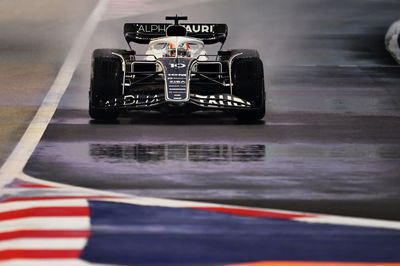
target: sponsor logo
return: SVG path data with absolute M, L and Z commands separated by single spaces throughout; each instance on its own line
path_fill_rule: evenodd
M 123 104 L 124 106 L 135 105 L 140 105 L 138 104 L 147 105 L 151 105 L 159 101 L 159 96 L 157 95 L 149 95 L 145 96 L 137 95 L 126 95 L 125 97 L 124 95 Z
M 232 106 L 237 107 L 251 107 L 251 103 L 247 101 L 245 101 L 239 98 L 232 95 L 225 95 L 227 94 L 221 95 L 203 95 L 191 94 L 192 99 L 194 102 L 203 106 L 210 107 L 228 107 Z
M 141 105 L 150 106 L 159 102 L 160 102 L 161 99 L 159 95 L 125 95 L 122 99 L 120 98 L 115 98 L 111 100 L 105 102 L 105 107 L 130 106 L 131 105 Z
M 173 77 L 185 77 L 188 75 L 185 73 L 168 73 L 167 75 L 170 77 L 167 79 L 173 79 Z
M 150 33 L 164 33 L 169 25 L 170 24 L 138 24 L 139 28 L 138 28 L 137 32 Z M 182 24 L 186 29 L 188 33 L 213 33 L 214 31 L 215 25 L 209 24 L 196 24 L 186 25 Z
M 167 27 L 170 25 L 164 24 L 139 24 L 139 30 L 138 28 L 137 32 L 151 33 L 160 32 L 165 32 Z
M 214 25 L 202 25 L 198 24 L 200 25 L 185 25 L 185 27 L 188 33 L 210 33 L 214 32 Z

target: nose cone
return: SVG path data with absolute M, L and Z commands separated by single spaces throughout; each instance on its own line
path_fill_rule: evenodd
M 165 81 L 165 97 L 166 101 L 173 102 L 185 102 L 189 101 L 190 88 L 189 83 L 190 70 L 193 63 L 196 60 L 192 58 L 168 57 L 158 58 L 158 62 L 162 65 Z

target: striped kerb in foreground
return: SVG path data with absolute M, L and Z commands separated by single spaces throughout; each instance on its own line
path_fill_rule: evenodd
M 4 261 L 20 259 L 38 260 L 49 259 L 77 259 L 85 246 L 90 233 L 90 220 L 88 203 L 86 199 L 68 199 L 36 200 L 30 199 L 25 201 L 21 200 L 17 201 L 3 202 L 0 206 L 0 262 Z

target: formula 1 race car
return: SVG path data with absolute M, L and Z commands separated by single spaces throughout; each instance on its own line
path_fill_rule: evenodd
M 145 109 L 163 112 L 173 112 L 184 113 L 202 110 L 219 110 L 230 111 L 240 120 L 249 121 L 262 119 L 265 114 L 265 98 L 263 64 L 256 50 L 244 49 L 221 50 L 226 39 L 228 29 L 226 24 L 180 24 L 178 20 L 187 20 L 187 17 L 176 17 L 166 17 L 166 20 L 174 20 L 174 24 L 160 24 L 126 23 L 124 27 L 124 36 L 131 50 L 111 49 L 97 49 L 93 52 L 89 98 L 89 113 L 91 118 L 98 120 L 115 120 L 122 111 L 141 110 Z M 131 47 L 131 42 L 149 45 L 146 53 L 142 55 L 137 54 Z M 204 45 L 222 43 L 216 55 L 207 54 Z

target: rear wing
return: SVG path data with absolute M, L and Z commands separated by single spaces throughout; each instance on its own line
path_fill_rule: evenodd
M 152 39 L 166 36 L 166 30 L 168 26 L 173 25 L 166 23 L 125 23 L 124 26 L 124 34 L 125 38 L 128 43 L 133 42 L 141 44 L 148 44 Z M 228 32 L 228 28 L 226 24 L 179 24 L 187 29 L 187 37 L 192 37 L 197 38 L 201 40 L 206 44 L 224 43 L 227 37 Z

